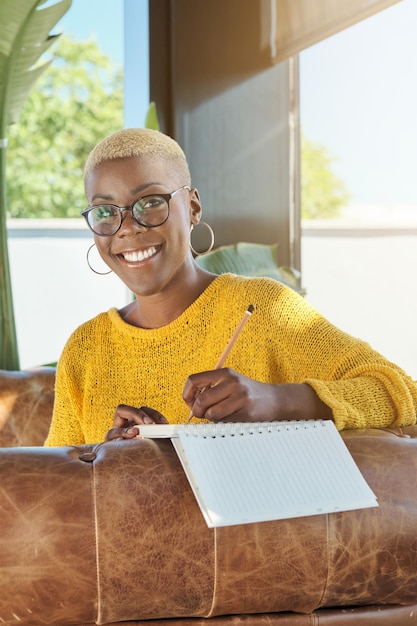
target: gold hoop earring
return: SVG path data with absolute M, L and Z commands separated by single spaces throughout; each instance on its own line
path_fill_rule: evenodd
M 191 225 L 190 234 L 190 248 L 194 255 L 197 256 L 206 254 L 212 250 L 214 245 L 214 234 L 213 230 L 209 224 L 203 221 L 201 221 L 197 223 L 199 224 L 194 225 L 194 224 Z M 210 237 L 210 243 L 208 248 L 204 251 L 196 251 L 193 247 L 191 241 L 191 234 L 193 230 L 196 225 L 201 225 L 206 227 L 208 229 Z
M 96 245 L 94 242 L 89 248 L 87 252 L 86 259 L 87 257 L 87 263 L 89 267 L 95 274 L 102 275 L 106 275 L 112 273 L 112 272 L 111 268 L 109 271 L 105 272 L 100 272 L 94 269 L 90 263 L 89 258 L 90 253 L 93 247 L 97 246 Z

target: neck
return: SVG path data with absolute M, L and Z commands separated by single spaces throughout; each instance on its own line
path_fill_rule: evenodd
M 148 329 L 159 328 L 167 325 L 179 317 L 203 292 L 217 276 L 197 268 L 193 276 L 189 277 L 185 285 L 183 280 L 180 285 L 172 285 L 171 288 L 155 294 L 145 296 L 139 295 L 135 295 L 136 300 L 123 308 L 120 313 L 124 321 L 132 325 L 142 328 Z

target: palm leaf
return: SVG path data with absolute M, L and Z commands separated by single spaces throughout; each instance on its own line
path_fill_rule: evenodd
M 51 61 L 42 61 L 41 57 L 58 36 L 49 34 L 50 30 L 70 8 L 72 0 L 60 0 L 53 4 L 45 7 L 46 0 L 0 0 L 0 181 L 0 369 L 19 369 L 19 360 L 13 306 L 7 239 L 6 214 L 7 201 L 6 184 L 6 165 L 7 127 L 11 124 L 17 122 L 26 100 L 36 81 Z
M 62 0 L 51 6 L 40 8 L 46 0 L 1 0 L 0 5 L 0 22 L 2 26 L 0 41 L 0 128 L 3 132 L 3 138 L 6 125 L 17 121 L 27 97 L 38 77 L 47 67 L 48 63 L 35 66 L 42 55 L 50 46 L 57 37 L 49 35 L 49 31 L 61 18 L 71 6 L 71 0 Z
M 292 288 L 302 295 L 306 293 L 300 284 L 300 274 L 296 269 L 278 265 L 278 244 L 263 244 L 247 242 L 239 242 L 235 244 L 222 246 L 208 253 L 196 257 L 197 264 L 204 269 L 217 274 L 221 274 L 229 272 L 252 277 L 269 277 L 283 283 Z

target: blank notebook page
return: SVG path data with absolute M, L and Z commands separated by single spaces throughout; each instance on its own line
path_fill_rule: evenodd
M 294 421 L 263 424 L 237 424 L 193 425 L 185 426 L 172 441 L 206 521 L 209 527 L 239 524 L 320 514 L 377 506 L 376 498 L 364 479 L 332 421 Z

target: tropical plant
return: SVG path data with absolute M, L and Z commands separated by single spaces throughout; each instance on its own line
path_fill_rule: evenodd
M 343 180 L 334 173 L 333 168 L 335 158 L 325 146 L 313 142 L 302 135 L 301 148 L 301 183 L 302 219 L 331 219 L 339 216 L 342 208 L 346 205 L 350 197 L 349 193 Z
M 102 52 L 94 40 L 82 41 L 63 35 L 51 50 L 55 61 L 43 74 L 26 102 L 18 124 L 9 128 L 7 182 L 8 196 L 8 218 L 78 218 L 86 202 L 82 174 L 86 157 L 97 142 L 107 135 L 123 126 L 123 69 Z
M 150 103 L 145 119 L 145 128 L 160 131 L 160 125 L 157 111 L 155 102 L 150 102 Z
M 41 61 L 42 56 L 59 35 L 49 35 L 50 31 L 70 8 L 72 0 L 62 0 L 44 7 L 46 0 L 0 0 L 0 22 L 1 26 L 0 45 L 0 369 L 19 369 L 19 358 L 14 314 L 8 251 L 6 218 L 7 210 L 6 158 L 7 144 L 7 132 L 8 126 L 17 122 L 27 97 L 38 78 L 52 61 Z

